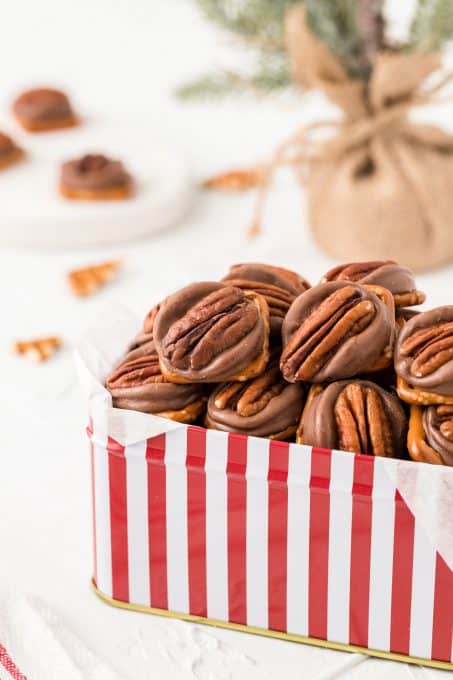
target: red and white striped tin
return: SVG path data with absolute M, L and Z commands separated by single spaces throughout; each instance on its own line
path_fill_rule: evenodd
M 452 669 L 453 573 L 440 555 L 419 519 L 412 514 L 388 473 L 389 460 L 315 448 L 181 425 L 176 429 L 125 447 L 113 439 L 103 440 L 90 430 L 94 517 L 94 584 L 99 594 L 116 605 L 174 613 L 183 618 L 200 617 L 208 622 L 319 644 L 349 649 L 358 647 L 381 656 L 396 655 Z

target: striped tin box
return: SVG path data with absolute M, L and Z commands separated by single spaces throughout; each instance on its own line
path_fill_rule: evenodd
M 314 448 L 181 425 L 175 429 L 125 447 L 90 430 L 94 521 L 94 586 L 97 593 L 112 604 L 304 642 L 452 669 L 453 574 L 396 488 L 388 471 L 395 461 Z

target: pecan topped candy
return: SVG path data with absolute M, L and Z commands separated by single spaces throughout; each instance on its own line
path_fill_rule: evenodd
M 220 385 L 216 388 L 209 398 L 205 423 L 207 427 L 220 430 L 270 438 L 280 440 L 288 439 L 295 433 L 304 402 L 304 390 L 301 384 L 289 384 L 283 379 L 278 365 L 278 361 L 275 357 L 270 363 L 262 375 L 244 382 L 227 382 Z
M 20 159 L 24 156 L 24 152 L 15 143 L 9 136 L 1 132 L 0 133 L 0 170 L 10 166 Z
M 296 273 L 289 270 L 258 263 L 245 263 L 231 266 L 228 275 L 222 280 L 229 284 L 245 290 L 251 290 L 263 296 L 268 304 L 270 316 L 270 327 L 273 335 L 280 335 L 282 323 L 285 316 L 294 299 L 300 294 L 310 288 L 310 284 Z
M 398 376 L 398 393 L 401 399 L 412 404 L 453 404 L 453 306 L 444 306 L 417 315 L 405 323 L 398 337 L 395 350 L 395 369 Z
M 154 322 L 154 338 L 163 374 L 171 381 L 180 383 L 201 382 L 209 383 L 230 380 L 243 381 L 262 373 L 269 359 L 269 313 L 267 304 L 263 297 L 251 291 L 244 291 L 236 287 L 216 282 L 202 282 L 190 285 L 167 298 L 161 305 Z
M 290 382 L 303 381 L 317 383 L 336 380 L 383 369 L 391 363 L 395 329 L 393 297 L 386 289 L 339 281 L 322 284 L 310 289 L 295 300 L 285 318 L 282 329 L 283 349 L 280 365 L 284 378 Z
M 73 111 L 69 99 L 65 93 L 52 88 L 35 88 L 24 92 L 16 98 L 13 104 L 13 111 L 16 118 L 21 125 L 27 130 L 33 132 L 38 132 L 71 127 L 77 124 L 78 120 Z
M 421 304 L 425 301 L 425 294 L 417 290 L 413 273 L 409 268 L 400 265 L 392 260 L 384 261 L 354 262 L 341 265 L 329 270 L 322 279 L 321 283 L 332 281 L 343 281 L 356 282 L 364 284 L 381 286 L 387 289 L 393 294 L 396 307 L 406 307 Z
M 453 466 L 453 404 L 425 406 L 425 408 L 412 405 L 409 424 L 408 443 L 408 448 L 411 458 L 416 461 Z
M 386 457 L 401 457 L 405 448 L 405 442 L 407 427 L 407 420 L 403 409 L 397 398 L 372 382 L 363 380 L 334 382 L 323 389 L 317 386 L 313 387 L 306 406 L 298 432 L 298 442 L 313 446 Z
M 193 423 L 202 413 L 205 406 L 205 399 L 203 387 L 199 385 L 183 385 L 170 383 L 161 373 L 158 356 L 155 350 L 153 340 L 148 339 L 131 350 L 107 379 L 106 386 L 112 395 L 114 408 L 135 410 L 156 415 L 184 423 Z

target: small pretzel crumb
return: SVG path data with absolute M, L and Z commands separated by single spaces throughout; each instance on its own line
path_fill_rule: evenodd
M 257 187 L 263 182 L 263 172 L 261 168 L 249 168 L 247 169 L 238 169 L 214 175 L 204 180 L 200 185 L 206 189 L 212 189 L 226 191 L 242 191 Z
M 13 351 L 17 354 L 22 355 L 34 362 L 39 363 L 48 359 L 63 345 L 62 341 L 59 337 L 53 336 L 40 338 L 24 341 L 18 341 L 13 344 Z
M 69 272 L 67 276 L 69 284 L 74 294 L 78 296 L 87 296 L 93 294 L 97 289 L 110 281 L 116 274 L 122 264 L 120 260 L 115 260 L 96 265 L 92 265 Z

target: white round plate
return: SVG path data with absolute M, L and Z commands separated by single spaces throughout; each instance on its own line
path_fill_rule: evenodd
M 191 204 L 194 193 L 186 161 L 178 150 L 163 143 L 145 126 L 130 122 L 127 126 L 85 122 L 77 128 L 39 134 L 13 133 L 14 139 L 27 151 L 27 156 L 22 162 L 0 172 L 0 245 L 43 246 L 81 246 L 114 243 L 137 238 L 174 225 L 186 214 Z M 78 201 L 65 199 L 57 194 L 60 162 L 85 154 L 98 152 L 122 160 L 136 181 L 136 194 L 131 198 L 118 201 Z

